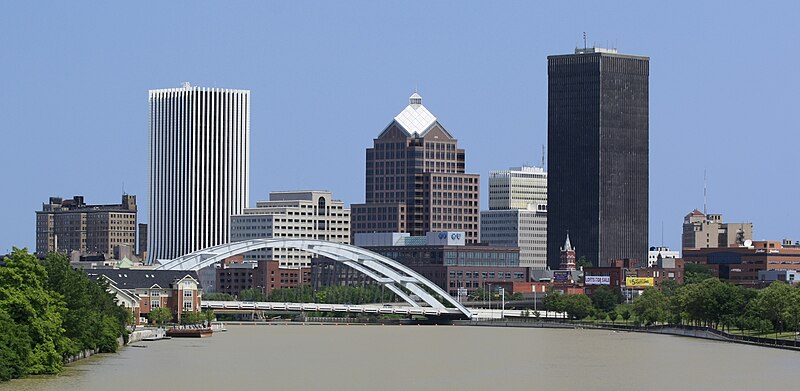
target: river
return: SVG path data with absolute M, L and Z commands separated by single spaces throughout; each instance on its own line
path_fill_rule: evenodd
M 178 339 L 136 343 L 147 348 L 127 347 L 116 354 L 98 355 L 71 365 L 60 375 L 35 377 L 0 383 L 0 391 L 109 390 L 113 391 L 190 390 L 495 390 L 773 390 L 800 389 L 800 352 L 672 336 L 593 330 L 576 330 L 439 326 L 328 326 L 296 325 L 255 326 L 228 326 L 228 331 L 203 339 Z

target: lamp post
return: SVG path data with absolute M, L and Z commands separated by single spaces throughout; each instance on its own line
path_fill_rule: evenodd
M 491 304 L 492 292 L 491 288 L 492 284 L 490 282 L 488 285 L 489 289 L 488 290 L 488 295 L 489 299 L 488 302 L 490 318 L 491 319 L 493 320 L 492 306 Z
M 501 319 L 504 319 L 504 315 L 505 299 L 504 295 L 505 291 L 505 289 L 504 287 L 500 287 L 499 290 L 499 294 L 500 292 L 502 302 L 501 313 Z

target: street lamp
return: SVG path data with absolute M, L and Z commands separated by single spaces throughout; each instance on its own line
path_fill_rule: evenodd
M 491 319 L 493 320 L 492 306 L 491 304 L 492 292 L 491 288 L 492 284 L 490 283 L 488 283 L 489 290 L 488 291 L 488 295 L 489 299 L 488 302 L 490 318 Z
M 500 287 L 499 290 L 499 294 L 500 292 L 502 302 L 501 313 L 501 319 L 504 319 L 504 315 L 505 299 L 504 294 L 505 290 L 504 287 Z

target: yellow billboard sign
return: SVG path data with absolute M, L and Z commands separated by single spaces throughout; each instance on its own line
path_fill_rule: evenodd
M 654 287 L 654 277 L 626 277 L 626 287 Z

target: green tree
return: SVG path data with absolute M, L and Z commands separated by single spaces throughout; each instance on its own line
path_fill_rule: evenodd
M 547 311 L 560 312 L 558 313 L 565 312 L 566 306 L 565 295 L 557 292 L 551 292 L 546 295 L 542 301 L 544 307 Z
M 227 293 L 217 292 L 211 292 L 209 293 L 204 293 L 202 297 L 203 301 L 234 301 L 234 300 L 233 296 Z
M 581 294 L 576 294 L 574 295 L 567 295 L 563 297 L 565 310 L 571 319 L 582 319 L 587 317 L 593 309 L 592 303 L 588 296 Z
M 680 286 L 677 281 L 673 280 L 665 280 L 662 282 L 660 287 L 665 296 L 670 297 L 674 296 L 677 290 Z
M 85 349 L 93 349 L 102 352 L 115 352 L 118 346 L 117 339 L 127 334 L 125 326 L 132 318 L 131 312 L 116 303 L 115 296 L 108 291 L 107 280 L 91 281 L 83 271 L 73 269 L 66 256 L 62 254 L 50 253 L 43 262 L 48 276 L 46 283 L 47 288 L 60 294 L 64 301 L 66 309 L 63 325 L 64 333 L 58 348 L 62 356 L 71 356 Z
M 602 322 L 606 320 L 609 314 L 601 310 L 597 310 L 594 315 L 595 320 L 600 321 Z
M 630 318 L 631 318 L 631 314 L 632 314 L 628 306 L 626 306 L 621 310 L 620 315 L 626 324 L 627 324 Z
M 61 295 L 45 288 L 47 277 L 45 268 L 36 257 L 28 253 L 26 249 L 14 248 L 12 254 L 4 259 L 5 267 L 0 267 L 0 310 L 6 313 L 11 321 L 23 329 L 30 342 L 30 350 L 24 363 L 27 374 L 58 373 L 63 367 L 62 357 L 58 347 L 65 344 L 62 326 L 65 309 Z M 18 351 L 24 350 L 21 346 Z
M 267 301 L 266 297 L 260 290 L 254 289 L 245 289 L 240 291 L 238 295 L 238 299 L 242 301 L 253 301 L 260 302 Z
M 0 308 L 0 381 L 4 381 L 24 376 L 27 370 L 26 366 L 30 352 L 32 342 L 24 326 L 14 322 L 10 315 Z
M 205 321 L 210 325 L 215 319 L 215 314 L 213 310 L 212 309 L 202 310 L 202 316 Z
M 784 324 L 791 323 L 791 320 L 786 318 L 787 313 L 791 313 L 792 299 L 795 298 L 794 291 L 796 289 L 783 282 L 776 281 L 772 283 L 766 288 L 759 291 L 757 295 L 751 302 L 751 310 L 759 316 L 760 318 L 771 322 L 774 330 L 782 331 L 781 329 Z
M 634 300 L 633 306 L 633 310 L 640 322 L 642 322 L 647 325 L 654 324 L 666 320 L 668 313 L 668 304 L 666 296 L 658 289 L 650 287 L 644 290 L 644 292 Z
M 596 308 L 605 312 L 612 311 L 621 301 L 621 292 L 612 290 L 609 286 L 601 285 L 595 289 L 591 296 L 591 300 L 595 308 Z
M 159 307 L 151 310 L 148 316 L 149 320 L 159 326 L 161 326 L 165 323 L 173 319 L 173 315 L 169 309 L 163 307 Z
M 580 269 L 593 266 L 591 262 L 587 260 L 585 256 L 580 256 L 576 262 L 576 268 Z
M 704 280 L 712 277 L 710 270 L 707 265 L 699 264 L 686 263 L 684 267 L 684 284 L 692 284 L 701 282 Z
M 481 287 L 479 287 L 470 293 L 469 298 L 470 300 L 475 301 L 482 301 L 487 300 L 487 293 L 485 289 Z
M 616 321 L 619 315 L 616 311 L 616 310 L 609 312 L 610 313 L 608 315 L 613 324 Z

